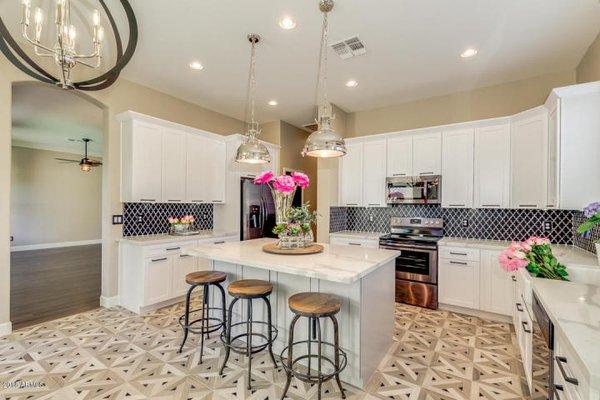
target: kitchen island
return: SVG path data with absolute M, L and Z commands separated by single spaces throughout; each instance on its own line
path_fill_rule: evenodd
M 262 251 L 263 244 L 272 243 L 274 239 L 258 239 L 247 241 L 204 245 L 184 250 L 188 255 L 210 259 L 210 268 L 227 273 L 227 284 L 238 279 L 263 279 L 273 283 L 273 292 L 270 297 L 273 313 L 273 323 L 279 332 L 273 347 L 277 355 L 287 345 L 289 325 L 293 316 L 287 304 L 288 298 L 296 293 L 309 291 L 335 294 L 342 299 L 342 308 L 337 317 L 340 328 L 340 346 L 348 354 L 348 365 L 341 375 L 343 381 L 362 389 L 384 357 L 392 343 L 394 328 L 395 257 L 400 253 L 395 251 L 346 246 L 325 245 L 322 253 L 307 255 L 281 255 L 269 254 Z M 307 340 L 308 328 L 307 320 L 302 318 L 303 322 L 296 325 L 295 340 Z M 322 325 L 324 341 L 333 342 L 331 324 L 325 321 Z M 255 304 L 254 320 L 266 320 L 266 310 Z M 245 308 L 240 304 L 233 316 L 234 320 L 245 317 Z M 220 307 L 220 296 L 211 296 L 213 306 Z

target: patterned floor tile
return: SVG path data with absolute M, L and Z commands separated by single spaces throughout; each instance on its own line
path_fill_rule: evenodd
M 206 339 L 202 364 L 198 350 L 199 338 L 191 334 L 182 352 L 178 352 L 182 337 L 178 319 L 183 311 L 183 304 L 176 304 L 141 317 L 121 308 L 99 309 L 22 329 L 0 340 L 0 398 L 10 400 L 24 399 L 69 400 L 123 399 L 258 400 L 280 399 L 285 383 L 285 374 L 280 367 L 275 369 L 267 352 L 253 357 L 252 390 L 247 389 L 247 358 L 233 354 L 222 376 L 218 374 L 224 353 L 217 333 Z M 345 386 L 347 398 L 351 400 L 399 399 L 410 400 L 490 399 L 528 399 L 512 325 L 441 310 L 431 310 L 397 304 L 395 312 L 395 328 L 394 343 L 364 391 Z M 317 387 L 294 379 L 288 393 L 289 399 L 317 399 Z M 340 392 L 334 380 L 323 384 L 323 399 L 340 399 Z

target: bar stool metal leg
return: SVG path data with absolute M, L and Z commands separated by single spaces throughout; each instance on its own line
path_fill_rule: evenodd
M 234 298 L 231 303 L 228 310 L 227 317 L 227 324 L 225 332 L 224 332 L 227 339 L 227 343 L 231 343 L 231 335 L 232 317 L 234 305 L 236 304 L 239 299 L 238 298 Z M 223 372 L 226 365 L 230 356 L 230 352 L 231 350 L 230 346 L 225 346 L 225 356 L 222 365 L 220 369 L 219 375 L 223 376 Z
M 187 292 L 186 297 L 185 308 L 186 306 L 185 314 L 185 318 L 184 335 L 183 340 L 181 344 L 178 352 L 181 353 L 187 339 L 189 331 L 189 320 L 190 304 L 190 300 L 192 292 L 196 286 L 197 285 L 191 285 Z
M 251 391 L 251 376 L 252 354 L 252 300 L 248 298 L 247 303 L 247 335 L 248 333 L 247 340 L 247 346 L 248 368 L 248 374 L 247 389 Z
M 340 362 L 339 345 L 339 327 L 337 319 L 332 315 L 330 318 L 333 324 L 334 328 L 334 346 L 335 350 L 334 361 L 336 370 L 338 370 Z M 340 390 L 342 399 L 346 399 L 345 391 L 344 390 L 340 378 L 339 373 L 335 375 L 336 381 Z
M 209 308 L 208 291 L 208 285 L 204 283 L 203 288 L 203 300 L 201 316 L 202 320 L 201 321 L 201 340 L 200 353 L 199 364 L 202 364 L 203 360 L 204 339 L 205 333 L 208 327 Z
M 287 370 L 286 371 L 286 383 L 281 399 L 282 400 L 286 397 L 288 391 L 291 383 L 292 377 L 293 353 L 292 348 L 293 350 L 294 336 L 294 329 L 297 322 L 301 315 L 295 315 L 292 320 L 290 324 L 288 344 Z
M 272 345 L 273 339 L 271 326 L 272 328 L 272 311 L 270 301 L 267 296 L 263 297 L 263 298 L 266 303 L 267 307 L 267 313 L 268 327 L 267 325 L 268 333 L 268 343 L 269 341 L 268 350 L 269 352 L 275 368 L 278 366 L 273 352 Z
M 221 299 L 222 303 L 221 305 L 223 321 L 224 322 L 222 328 L 223 328 L 223 332 L 225 332 L 226 326 L 226 322 L 225 324 L 226 318 L 226 298 L 224 288 L 219 283 L 213 284 L 218 288 L 221 293 Z
M 318 353 L 318 370 L 317 368 L 318 376 L 318 400 L 321 400 L 321 391 L 323 378 L 322 377 L 322 342 L 320 322 L 320 318 L 315 318 L 316 322 L 317 339 L 318 347 L 317 351 Z M 309 373 L 310 375 L 310 370 Z

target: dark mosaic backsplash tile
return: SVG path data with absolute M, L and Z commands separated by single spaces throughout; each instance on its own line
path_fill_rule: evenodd
M 389 224 L 391 216 L 410 217 L 443 218 L 445 223 L 445 236 L 498 240 L 524 240 L 531 236 L 546 236 L 554 243 L 573 244 L 573 212 L 562 210 L 527 210 L 505 209 L 448 209 L 442 208 L 438 205 L 400 205 L 386 208 L 355 208 L 331 207 L 331 214 L 337 217 L 330 220 L 331 228 L 337 231 L 345 229 L 378 232 L 388 232 L 390 228 Z M 343 219 L 336 216 L 346 214 L 346 227 L 340 227 Z M 544 223 L 550 223 L 549 229 L 545 229 Z
M 193 215 L 197 221 L 192 228 L 195 230 L 206 229 L 213 229 L 213 204 L 181 203 L 123 203 L 123 236 L 130 236 L 167 233 L 169 230 L 169 225 L 167 219 L 170 217 L 180 217 L 186 215 Z M 137 221 L 141 218 L 141 222 Z
M 338 232 L 347 229 L 347 208 L 343 207 L 330 207 L 330 232 Z
M 600 239 L 600 225 L 596 225 L 589 233 L 583 236 L 576 232 L 576 230 L 586 219 L 582 212 L 576 211 L 573 215 L 573 230 L 574 244 L 579 247 L 588 251 L 592 252 L 596 252 L 595 244 L 594 243 Z

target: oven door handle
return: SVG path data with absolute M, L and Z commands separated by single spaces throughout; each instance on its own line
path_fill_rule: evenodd
M 438 249 L 429 247 L 416 245 L 399 245 L 395 244 L 391 245 L 384 243 L 380 243 L 379 247 L 382 249 L 399 250 L 399 251 L 404 250 L 418 251 L 431 253 L 433 252 L 437 252 L 437 250 Z

